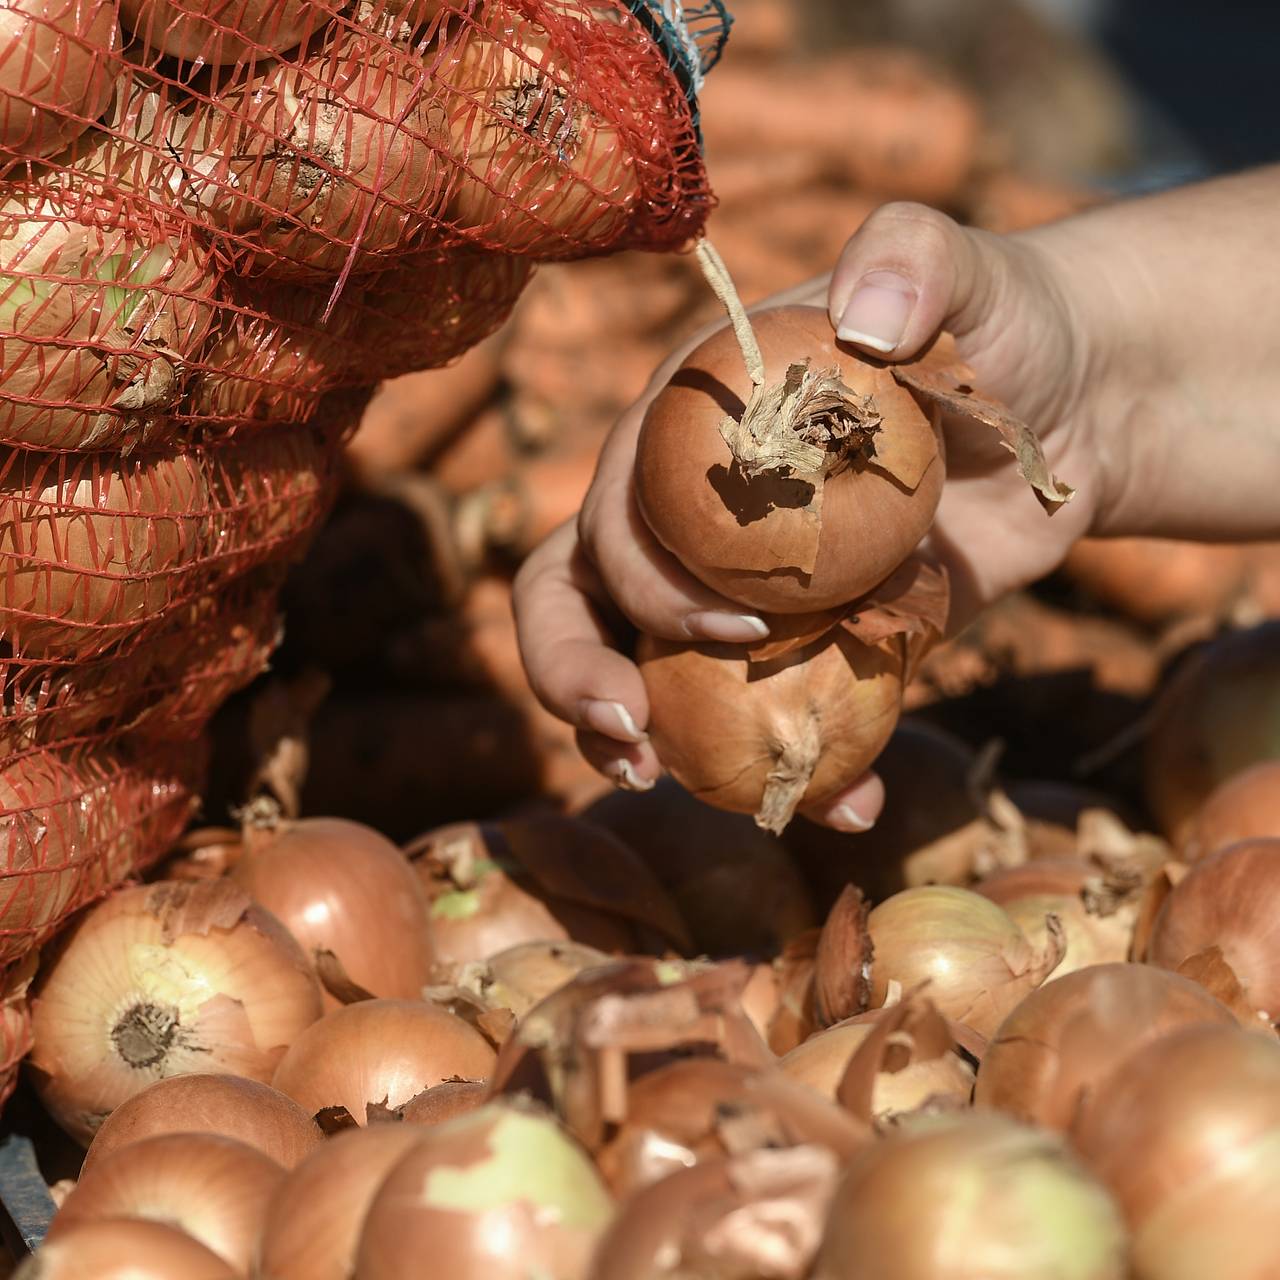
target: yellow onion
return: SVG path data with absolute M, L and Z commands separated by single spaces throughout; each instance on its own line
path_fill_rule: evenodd
M 85 1222 L 137 1217 L 177 1226 L 243 1273 L 249 1269 L 265 1219 L 268 1200 L 285 1177 L 284 1168 L 246 1143 L 213 1134 L 177 1133 L 142 1139 L 99 1160 L 88 1174 L 84 1173 L 53 1219 L 49 1237 L 56 1240 L 63 1231 Z
M 1035 949 L 1003 909 L 977 894 L 957 887 L 937 885 L 905 890 L 871 910 L 867 925 L 873 949 L 871 1005 L 883 1005 L 895 989 L 904 993 L 927 981 L 928 997 L 942 1013 L 988 1038 L 1010 1010 L 1052 973 L 1065 952 L 1060 934 L 1054 925 L 1042 949 Z
M 459 976 L 460 984 L 473 993 L 490 1009 L 507 1009 L 518 1019 L 542 999 L 551 994 L 584 970 L 607 963 L 608 955 L 594 948 L 570 941 L 536 941 L 517 944 L 494 954 L 485 961 L 464 967 Z
M 835 1194 L 812 1280 L 957 1280 L 1048 1280 L 1129 1280 L 1124 1223 L 1108 1192 L 1077 1163 L 1058 1138 L 995 1115 L 962 1113 L 915 1118 L 853 1159 Z
M 507 1102 L 493 1104 L 422 1133 L 421 1140 L 394 1166 L 371 1201 L 360 1238 L 355 1272 L 363 1280 L 410 1280 L 421 1274 L 422 1260 L 430 1257 L 432 1270 L 453 1280 L 524 1280 L 536 1273 L 562 1280 L 583 1280 L 593 1245 L 613 1213 L 613 1203 L 589 1158 L 555 1122 L 537 1111 Z
M 751 318 L 769 385 L 794 385 L 792 400 L 782 412 L 765 396 L 759 423 L 751 420 L 752 383 L 733 329 L 721 329 L 692 352 L 647 410 L 637 449 L 636 486 L 641 511 L 658 539 L 696 577 L 731 599 L 774 614 L 813 611 L 844 604 L 870 591 L 909 557 L 931 525 L 945 478 L 939 437 L 928 416 L 888 369 L 838 345 L 824 309 L 788 306 L 758 313 Z
M 671 779 L 662 779 L 650 793 L 614 791 L 593 803 L 583 816 L 608 828 L 643 858 L 671 895 L 691 931 L 697 949 L 710 955 L 777 954 L 788 940 L 814 925 L 814 914 L 808 892 L 784 845 L 774 836 L 756 827 L 746 816 L 726 813 L 698 801 Z
M 1195 975 L 1189 967 L 1199 958 L 1218 953 L 1240 985 L 1244 1003 L 1267 1024 L 1280 1023 L 1280 923 L 1274 910 L 1275 888 L 1272 882 L 1280 880 L 1280 839 L 1261 839 L 1235 844 L 1195 863 L 1165 900 L 1154 922 L 1145 957 L 1158 966 Z
M 272 1081 L 273 1087 L 293 1098 L 311 1116 L 340 1106 L 360 1125 L 367 1123 L 371 1109 L 397 1110 L 423 1089 L 452 1078 L 483 1079 L 491 1073 L 496 1056 L 486 1040 L 461 1018 L 429 1003 L 404 1000 L 365 1000 L 331 1012 L 298 1037 L 280 1062 Z
M 123 63 L 119 59 L 121 33 L 116 21 L 116 0 L 9 0 L 0 11 L 0 47 L 5 50 L 0 70 L 0 152 L 33 159 L 53 155 L 81 134 L 107 107 Z
M 423 1130 L 409 1124 L 381 1124 L 337 1133 L 288 1176 L 265 1207 L 265 1217 L 254 1274 L 266 1280 L 350 1280 L 354 1272 L 355 1252 L 367 1209 L 387 1173 L 423 1138 Z
M 1199 808 L 1219 784 L 1255 763 L 1280 758 L 1280 620 L 1246 630 L 1227 633 L 1185 660 L 1161 693 L 1146 741 L 1144 764 L 1147 802 L 1165 835 L 1178 847 L 1183 843 Z
M 1191 862 L 1217 852 L 1234 843 L 1261 838 L 1280 838 L 1280 760 L 1259 763 L 1226 779 L 1206 798 L 1189 824 L 1181 849 L 1184 859 Z
M 601 3 L 552 0 L 535 11 L 509 7 L 485 9 L 477 26 L 466 28 L 436 73 L 445 88 L 451 155 L 458 168 L 444 216 L 463 234 L 488 247 L 540 257 L 583 256 L 584 249 L 614 245 L 630 220 L 642 192 L 629 139 L 619 130 L 619 112 L 642 105 L 625 101 L 626 92 L 640 100 L 646 89 L 646 67 L 634 57 L 613 99 L 605 99 L 601 86 L 613 87 L 608 73 L 592 75 L 588 63 L 593 53 L 615 68 L 631 33 L 617 11 Z
M 667 770 L 695 797 L 719 808 L 754 814 L 760 828 L 781 833 L 799 808 L 819 805 L 855 781 L 872 763 L 894 728 L 901 698 L 905 661 L 904 648 L 893 640 L 871 647 L 836 625 L 808 643 L 770 660 L 754 661 L 739 645 L 683 644 L 642 635 L 636 652 L 650 703 L 650 734 Z
M 195 1073 L 161 1079 L 123 1102 L 108 1116 L 95 1135 L 83 1162 L 81 1177 L 102 1160 L 130 1144 L 165 1134 L 209 1133 L 246 1143 L 286 1169 L 296 1167 L 324 1138 L 313 1119 L 291 1099 L 262 1082 L 238 1075 Z
M 224 881 L 162 882 L 120 890 L 81 918 L 44 962 L 33 997 L 34 1047 L 30 1059 L 36 1087 L 47 1109 L 66 1131 L 86 1145 L 113 1109 L 158 1079 L 193 1071 L 221 1070 L 268 1081 L 286 1048 L 321 1012 L 320 988 L 296 943 L 274 917 L 251 902 L 241 889 Z
M 119 193 L 107 198 L 89 179 L 61 174 L 15 184 L 0 209 L 0 441 L 42 449 L 101 449 L 163 441 L 171 431 L 164 416 L 179 401 L 186 364 L 196 355 L 211 325 L 220 274 L 209 255 L 189 233 L 160 223 L 140 199 Z
M 1118 1200 L 1132 1231 L 1134 1272 L 1140 1280 L 1188 1280 L 1211 1275 L 1216 1280 L 1258 1280 L 1273 1273 L 1276 1261 L 1275 1212 L 1280 1196 L 1280 1045 L 1272 1038 L 1238 1029 L 1215 1026 L 1183 1028 L 1157 1039 L 1132 1056 L 1084 1106 L 1071 1133 L 1076 1147 Z
M 336 818 L 285 819 L 276 811 L 259 821 L 249 815 L 245 828 L 246 852 L 230 871 L 230 878 L 281 921 L 303 948 L 327 987 L 336 977 L 378 997 L 418 998 L 432 977 L 433 952 L 425 898 L 413 869 L 401 851 L 370 827 Z M 339 1002 L 330 990 L 325 1007 L 334 1009 Z
M 120 0 L 121 18 L 147 49 L 204 65 L 230 64 L 273 57 L 296 47 L 329 20 L 334 9 L 330 3 L 297 0 L 209 0 Z
M 435 1125 L 472 1111 L 488 1102 L 488 1083 L 483 1081 L 451 1080 L 429 1087 L 416 1095 L 400 1109 L 401 1120 L 407 1125 Z
M 177 1228 L 133 1218 L 83 1223 L 60 1234 L 60 1238 L 43 1246 L 15 1272 L 15 1280 L 194 1280 L 241 1280 L 240 1274 L 216 1254 Z
M 1107 1089 L 1108 1078 L 1133 1054 L 1155 1039 L 1189 1024 L 1235 1024 L 1232 1012 L 1190 980 L 1146 965 L 1115 963 L 1088 967 L 1044 984 L 1021 1001 L 998 1028 L 981 1060 L 975 1092 L 975 1105 L 1001 1110 L 1022 1121 L 1056 1130 L 1068 1130 L 1081 1104 Z
M 580 818 L 537 815 L 494 823 L 457 823 L 426 833 L 405 848 L 427 894 L 434 949 L 440 964 L 457 966 L 482 961 L 521 942 L 573 941 L 611 952 L 662 952 L 672 945 L 688 951 L 690 941 L 674 904 L 647 866 L 612 833 Z
M 182 195 L 185 208 L 233 235 L 252 271 L 286 279 L 331 279 L 351 260 L 359 273 L 374 270 L 408 248 L 444 195 L 444 174 L 438 151 L 444 137 L 443 113 L 419 64 L 374 36 L 348 33 L 303 61 L 269 63 L 256 78 L 199 107 L 178 142 L 185 159 Z

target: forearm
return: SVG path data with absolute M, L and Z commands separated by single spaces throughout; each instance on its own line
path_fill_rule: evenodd
M 1027 234 L 1054 262 L 1087 354 L 1083 414 L 1101 465 L 1095 532 L 1114 535 L 1146 534 L 1220 540 L 1280 537 L 1280 166 L 1108 206 Z

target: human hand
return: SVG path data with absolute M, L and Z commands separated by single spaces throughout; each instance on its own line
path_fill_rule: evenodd
M 1078 489 L 1078 497 L 1050 520 L 1022 479 L 1010 454 L 980 426 L 945 422 L 948 480 L 926 550 L 951 570 L 954 600 L 952 623 L 958 626 L 983 605 L 1053 569 L 1092 521 L 1097 486 L 1089 407 L 1092 352 L 1072 300 L 1068 274 L 1048 237 L 998 237 L 967 229 L 925 206 L 898 204 L 879 209 L 850 241 L 831 277 L 760 305 L 802 301 L 826 306 L 839 336 L 870 354 L 893 361 L 911 358 L 945 326 L 983 390 L 1003 400 L 1038 431 L 1052 470 Z M 644 410 L 696 340 L 658 369 L 646 395 L 621 417 L 603 449 L 596 474 L 577 523 L 562 527 L 531 555 L 517 578 L 515 600 L 522 651 L 534 691 L 549 709 L 576 726 L 583 754 L 618 785 L 644 790 L 662 769 L 646 734 L 648 702 L 639 669 L 616 647 L 628 626 L 670 639 L 750 642 L 768 634 L 764 620 L 703 586 L 658 543 L 637 508 L 632 472 Z M 808 816 L 845 831 L 868 828 L 883 803 L 883 788 L 872 774 Z

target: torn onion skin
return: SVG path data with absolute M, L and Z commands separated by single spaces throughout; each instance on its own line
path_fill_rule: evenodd
M 639 439 L 636 463 L 636 491 L 642 513 L 659 540 L 695 577 L 734 601 L 771 613 L 805 612 L 833 607 L 867 593 L 908 557 L 928 530 L 941 495 L 945 469 L 937 426 L 888 368 L 837 342 L 826 312 L 816 307 L 782 307 L 752 315 L 768 386 L 780 387 L 795 368 L 809 380 L 789 402 L 789 422 L 777 418 L 761 433 L 762 449 L 731 429 L 751 399 L 752 383 L 732 328 L 720 330 L 695 349 L 649 407 Z

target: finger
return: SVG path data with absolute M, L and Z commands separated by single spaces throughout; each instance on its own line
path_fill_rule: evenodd
M 884 806 L 885 792 L 882 780 L 876 773 L 865 773 L 850 787 L 820 806 L 804 809 L 804 816 L 815 822 L 842 832 L 853 833 L 865 832 L 873 827 Z
M 847 243 L 832 276 L 827 306 L 838 337 L 889 359 L 904 359 L 914 355 L 944 326 L 960 336 L 974 331 L 992 314 L 1013 254 L 1009 240 L 963 227 L 947 216 L 924 205 L 896 201 L 876 209 Z
M 579 518 L 579 532 L 584 550 L 597 569 L 606 594 L 639 630 L 668 639 L 748 643 L 768 637 L 768 625 L 757 613 L 724 598 L 697 580 L 659 543 L 641 514 L 634 490 L 633 469 L 641 416 L 633 411 L 621 421 L 602 453 L 594 483 Z
M 663 771 L 656 753 L 649 742 L 635 743 L 620 743 L 608 737 L 587 731 L 579 731 L 577 738 L 578 747 L 586 760 L 620 789 L 641 792 L 651 790 Z
M 554 532 L 526 561 L 517 576 L 512 594 L 521 654 L 533 692 L 549 711 L 576 727 L 604 735 L 620 743 L 643 743 L 649 710 L 644 683 L 636 666 L 613 647 L 613 640 L 594 603 L 603 598 L 603 588 L 580 549 L 572 521 Z

